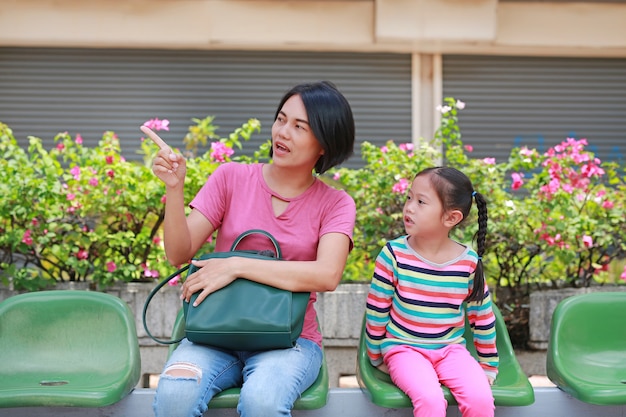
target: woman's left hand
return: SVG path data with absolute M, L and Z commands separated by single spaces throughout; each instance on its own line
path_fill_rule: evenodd
M 188 302 L 193 294 L 200 292 L 193 305 L 197 306 L 210 294 L 228 285 L 237 278 L 234 268 L 237 257 L 216 259 L 218 258 L 202 260 L 193 260 L 192 264 L 199 268 L 196 272 L 188 276 L 182 286 L 181 300 L 182 299 Z

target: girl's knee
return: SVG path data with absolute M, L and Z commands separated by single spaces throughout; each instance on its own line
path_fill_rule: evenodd
M 488 393 L 476 394 L 459 402 L 459 409 L 464 417 L 493 417 L 495 412 L 495 406 L 492 394 Z
M 416 399 L 412 399 L 412 401 L 414 412 L 414 416 L 445 416 L 447 411 L 447 402 L 443 396 L 433 395 L 435 396 L 423 396 Z

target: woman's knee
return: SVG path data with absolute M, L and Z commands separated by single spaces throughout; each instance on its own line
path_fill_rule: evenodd
M 180 362 L 168 365 L 161 374 L 157 388 L 153 406 L 156 417 L 201 417 L 208 405 L 204 403 L 201 388 L 202 370 L 194 364 Z
M 292 407 L 294 402 L 284 396 L 284 393 L 277 391 L 271 391 L 273 392 L 254 390 L 242 390 L 238 406 L 238 412 L 241 417 L 267 417 L 290 416 Z

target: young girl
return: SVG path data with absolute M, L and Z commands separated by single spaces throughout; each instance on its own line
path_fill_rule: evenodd
M 482 195 L 475 191 L 469 179 L 458 170 L 448 167 L 427 168 L 417 174 L 409 191 L 403 211 L 404 224 L 407 235 L 388 242 L 378 256 L 366 306 L 366 336 L 368 353 L 371 363 L 390 375 L 394 383 L 408 395 L 412 402 L 414 417 L 445 417 L 447 405 L 440 384 L 447 386 L 454 396 L 464 417 L 490 417 L 494 415 L 495 406 L 490 387 L 497 375 L 498 357 L 496 347 L 495 321 L 488 289 L 485 282 L 481 257 L 484 253 L 487 222 L 486 202 Z M 449 231 L 468 217 L 474 198 L 478 209 L 477 251 L 450 238 Z M 465 347 L 464 331 L 466 310 L 463 302 L 467 304 L 467 314 L 472 330 L 479 361 L 475 360 Z
M 206 296 L 240 277 L 291 291 L 311 292 L 302 332 L 294 348 L 260 351 L 227 350 L 183 340 L 167 362 L 159 380 L 154 403 L 156 417 L 199 417 L 205 412 L 212 397 L 227 388 L 242 386 L 237 411 L 243 417 L 289 416 L 295 401 L 317 378 L 322 362 L 322 336 L 319 331 L 314 304 L 317 292 L 334 290 L 340 281 L 350 248 L 356 212 L 354 200 L 346 193 L 328 186 L 315 175 L 343 162 L 352 154 L 355 136 L 355 125 L 349 103 L 331 82 L 317 82 L 296 85 L 284 95 L 277 108 L 272 129 L 272 163 L 245 164 L 231 163 L 221 165 L 210 177 L 191 203 L 192 211 L 186 217 L 183 191 L 186 167 L 185 160 L 153 132 L 143 130 L 161 148 L 153 163 L 153 171 L 166 185 L 164 240 L 167 257 L 174 265 L 188 262 L 207 239 L 217 230 L 216 251 L 227 251 L 240 233 L 250 229 L 264 229 L 276 238 L 281 248 L 284 262 L 275 262 L 235 257 L 194 262 L 200 269 L 184 281 L 181 297 L 188 301 L 192 294 L 198 293 L 197 303 L 202 302 Z M 241 249 L 273 249 L 268 239 L 251 237 L 242 241 Z

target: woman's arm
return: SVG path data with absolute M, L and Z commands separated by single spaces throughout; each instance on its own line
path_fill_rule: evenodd
M 202 269 L 189 276 L 183 285 L 182 298 L 188 301 L 193 293 L 200 292 L 196 300 L 198 304 L 211 293 L 227 285 L 235 279 L 241 277 L 271 286 L 296 292 L 322 292 L 334 290 L 340 282 L 350 249 L 350 239 L 347 235 L 340 233 L 329 233 L 322 236 L 319 242 L 316 259 L 312 261 L 288 261 L 266 260 L 238 257 L 192 261 Z
M 186 174 L 186 160 L 181 154 L 176 152 L 158 135 L 145 125 L 140 129 L 160 148 L 153 160 L 152 167 L 153 173 L 166 185 L 165 208 L 165 215 L 163 227 L 165 252 L 169 262 L 174 265 L 178 265 L 188 262 L 205 241 L 214 231 L 213 225 L 203 216 L 194 210 L 187 217 L 185 213 L 184 188 L 184 182 Z

